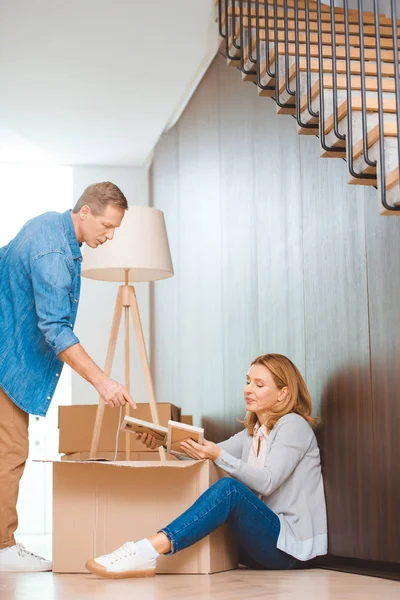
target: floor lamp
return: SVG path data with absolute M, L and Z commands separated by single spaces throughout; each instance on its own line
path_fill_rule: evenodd
M 125 386 L 131 394 L 130 367 L 130 347 L 129 330 L 130 316 L 133 321 L 136 340 L 148 395 L 152 419 L 158 425 L 159 421 L 154 390 L 134 286 L 129 282 L 149 282 L 164 279 L 174 275 L 163 212 L 153 208 L 137 206 L 130 206 L 124 217 L 120 228 L 115 231 L 114 239 L 95 249 L 86 247 L 83 255 L 82 276 L 97 280 L 119 282 L 123 283 L 118 290 L 108 347 L 104 372 L 110 377 L 122 315 L 124 312 L 125 338 L 124 352 L 125 364 Z M 98 404 L 89 458 L 96 458 L 105 406 L 104 400 L 100 396 Z M 125 439 L 126 460 L 130 460 L 130 434 L 126 434 Z M 130 415 L 130 406 L 125 404 L 125 415 Z M 165 451 L 161 447 L 160 452 L 161 460 L 165 459 Z

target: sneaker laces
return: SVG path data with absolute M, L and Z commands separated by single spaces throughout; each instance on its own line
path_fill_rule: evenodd
M 27 550 L 23 544 L 17 542 L 16 547 L 17 545 L 17 550 L 18 556 L 22 557 L 22 558 L 26 556 L 32 556 L 40 560 L 44 561 L 47 560 L 43 557 Z
M 136 548 L 132 547 L 131 543 L 127 542 L 117 549 L 108 555 L 109 558 L 111 563 L 113 563 L 120 560 L 128 557 L 129 556 L 136 555 Z

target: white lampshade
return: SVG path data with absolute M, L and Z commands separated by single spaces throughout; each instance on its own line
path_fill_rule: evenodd
M 97 280 L 121 282 L 125 282 L 125 272 L 129 268 L 128 281 L 133 282 L 148 282 L 168 278 L 174 275 L 163 211 L 154 208 L 138 206 L 130 206 L 126 212 L 120 227 L 115 230 L 114 239 L 94 249 L 86 246 L 83 253 L 82 276 Z

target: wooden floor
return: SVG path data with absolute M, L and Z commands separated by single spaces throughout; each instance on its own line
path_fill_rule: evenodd
M 136 580 L 104 581 L 92 575 L 58 575 L 50 573 L 36 574 L 13 574 L 0 573 L 0 600 L 69 600 L 73 598 L 79 600 L 108 600 L 112 598 L 125 600 L 229 600 L 265 600 L 271 598 L 275 600 L 374 600 L 400 600 L 400 583 L 382 579 L 324 570 L 316 570 L 279 572 L 253 571 L 241 569 L 209 576 L 203 575 L 160 575 L 153 578 Z

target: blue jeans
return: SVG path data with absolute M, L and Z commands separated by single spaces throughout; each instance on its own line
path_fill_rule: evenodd
M 226 522 L 232 531 L 239 545 L 239 563 L 252 568 L 279 570 L 293 568 L 298 561 L 292 556 L 280 550 L 276 546 L 280 530 L 280 522 L 278 516 L 272 511 L 245 485 L 232 478 L 224 477 L 204 492 L 190 508 L 166 527 L 161 530 L 169 539 L 171 543 L 171 555 L 192 545 L 208 535 L 222 524 Z

